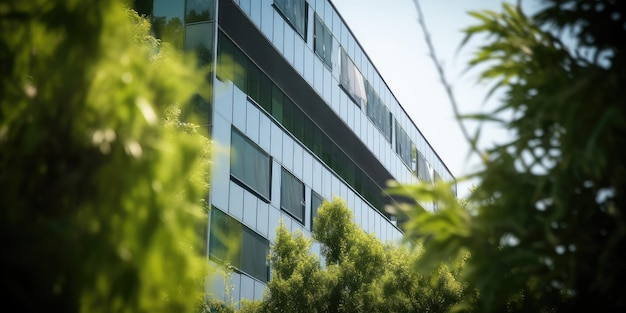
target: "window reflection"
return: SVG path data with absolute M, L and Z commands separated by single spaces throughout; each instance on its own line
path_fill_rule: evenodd
M 364 105 L 366 101 L 366 94 L 364 81 L 363 77 L 361 73 L 357 68 L 354 63 L 347 54 L 345 50 L 341 49 L 340 67 L 341 65 L 340 83 L 342 87 L 347 93 L 354 102 L 360 107 Z
M 178 49 L 183 49 L 184 5 L 184 1 L 158 0 L 154 0 L 153 9 L 153 18 L 152 23 L 154 31 L 156 37 Z
M 325 63 L 328 67 L 332 68 L 332 49 L 333 37 L 329 29 L 323 22 L 320 17 L 316 13 L 315 17 L 314 32 L 314 46 L 315 52 Z
M 293 175 L 283 168 L 282 167 L 281 180 L 281 208 L 302 223 L 304 223 L 304 207 L 305 203 L 304 194 L 304 184 Z
M 210 64 L 212 52 L 212 39 L 213 35 L 212 28 L 212 23 L 201 23 L 197 24 L 187 25 L 185 29 L 185 50 L 192 50 L 196 53 L 198 60 L 200 66 Z
M 232 148 L 231 157 L 231 175 L 238 181 L 267 200 L 270 199 L 270 159 L 269 155 L 240 133 L 233 128 L 231 132 L 231 144 Z
M 279 11 L 303 38 L 307 37 L 306 36 L 306 7 L 305 0 L 274 0 L 274 5 Z
M 213 206 L 211 212 L 211 216 L 209 246 L 209 255 L 213 260 L 233 266 L 254 277 L 264 282 L 269 281 L 269 265 L 267 259 L 269 252 L 269 241 L 228 215 Z
M 186 23 L 191 23 L 208 21 L 213 20 L 212 13 L 213 9 L 213 0 L 186 0 Z

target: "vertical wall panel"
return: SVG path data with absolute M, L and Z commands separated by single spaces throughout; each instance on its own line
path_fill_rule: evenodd
M 314 61 L 316 57 L 313 51 L 307 47 L 304 52 L 304 76 L 306 80 L 310 85 L 314 85 L 315 67 L 315 63 Z
M 224 301 L 228 301 L 225 294 L 226 287 L 224 283 L 224 278 L 221 274 L 217 272 L 211 274 L 209 278 L 205 280 L 205 289 L 210 295 L 212 297 L 216 299 Z M 218 264 L 211 262 L 210 263 L 211 266 L 219 266 Z
M 312 187 L 316 192 L 321 193 L 322 191 L 322 175 L 323 177 L 322 171 L 323 173 L 322 166 L 318 160 L 314 160 L 313 163 L 313 172 L 312 170 L 313 178 L 313 183 Z
M 240 299 L 241 293 L 241 277 L 242 275 L 237 273 L 233 273 L 231 277 L 231 282 L 229 283 L 233 285 L 229 287 L 233 287 L 232 295 L 234 299 Z M 237 301 L 237 308 L 239 308 L 239 304 Z
M 272 172 L 271 181 L 272 179 L 271 192 L 272 196 L 271 197 L 271 203 L 274 207 L 279 208 L 280 208 L 280 201 L 281 197 L 280 190 L 281 166 L 275 159 L 272 163 Z
M 261 27 L 261 7 L 262 1 L 260 0 L 250 0 L 251 2 L 250 16 L 255 25 L 259 28 Z
M 333 91 L 331 86 L 336 85 L 336 81 L 333 80 L 332 77 L 331 73 L 324 64 L 322 64 L 323 86 L 323 97 L 326 102 L 328 102 L 332 101 L 332 93 Z
M 274 242 L 276 238 L 276 230 L 279 224 L 279 223 L 281 216 L 279 209 L 275 207 L 271 206 L 269 208 L 269 216 L 268 225 L 269 227 L 268 232 L 269 230 L 268 239 L 273 242 Z
M 317 55 L 314 55 L 313 61 L 314 71 L 314 82 L 313 86 L 317 93 L 323 96 L 324 80 L 324 66 Z M 327 100 L 327 102 L 331 102 L 329 101 Z
M 332 175 L 328 170 L 324 168 L 322 172 L 323 174 L 322 187 L 323 197 L 332 201 L 333 196 L 331 186 L 332 179 Z
M 266 203 L 262 201 L 258 201 L 257 212 L 256 226 L 256 230 L 265 237 L 267 238 L 269 234 L 269 204 Z
M 273 158 L 274 158 L 280 162 L 282 162 L 282 150 L 283 148 L 282 143 L 282 139 L 283 133 L 280 127 L 273 123 L 271 125 L 271 152 L 270 152 Z
M 216 146 L 225 148 L 214 154 L 211 166 L 211 202 L 217 206 L 224 208 L 228 208 L 229 202 L 229 187 L 228 183 L 230 175 L 230 156 L 229 152 L 230 142 L 230 123 L 219 115 L 215 115 L 213 121 L 214 133 L 213 138 Z
M 313 157 L 309 154 L 308 150 L 303 152 L 302 163 L 302 179 L 303 183 L 309 186 L 313 186 Z
M 284 52 L 283 54 L 290 64 L 293 66 L 294 62 L 294 54 L 295 46 L 294 48 L 295 41 L 295 37 L 298 37 L 300 40 L 300 36 L 297 34 L 295 32 L 292 28 L 287 25 L 284 29 Z
M 293 171 L 293 148 L 294 144 L 293 140 L 288 134 L 284 133 L 283 134 L 283 164 L 289 171 Z
M 252 229 L 256 229 L 257 207 L 257 197 L 253 194 L 247 191 L 244 191 L 243 212 L 243 221 L 245 225 Z
M 300 75 L 304 75 L 304 52 L 306 48 L 305 47 L 305 42 L 299 37 L 297 37 L 294 44 L 294 59 L 293 64 L 295 68 L 300 74 Z
M 246 108 L 246 125 L 245 132 L 246 136 L 250 138 L 254 142 L 259 145 L 259 124 L 260 112 L 258 108 L 253 104 L 248 101 Z
M 221 116 L 226 119 L 229 123 L 232 122 L 232 114 L 233 92 L 233 85 L 230 81 L 222 82 L 216 79 L 215 84 L 214 93 L 215 113 Z
M 263 299 L 263 294 L 266 287 L 266 285 L 257 281 L 255 281 L 254 284 L 254 300 L 259 300 L 259 301 Z
M 242 221 L 243 219 L 244 191 L 242 187 L 233 182 L 230 182 L 230 193 L 228 211 L 232 216 Z
M 271 150 L 271 128 L 272 122 L 265 114 L 261 113 L 259 116 L 259 146 L 264 150 L 269 153 Z
M 243 11 L 249 16 L 251 15 L 251 0 L 239 0 L 239 4 Z M 254 0 L 254 2 L 257 2 L 259 0 Z
M 283 49 L 284 49 L 283 45 L 284 35 L 284 25 L 285 23 L 283 19 L 280 15 L 276 10 L 272 10 L 273 12 L 274 25 L 273 26 L 273 42 L 276 48 L 282 53 Z
M 233 96 L 233 123 L 240 131 L 245 131 L 246 127 L 246 115 L 247 95 L 237 87 L 235 85 Z
M 274 10 L 272 6 L 273 0 L 263 0 L 261 10 L 261 30 L 271 42 L 273 38 L 274 18 Z M 255 1 L 256 2 L 259 0 Z
M 254 297 L 254 279 L 245 275 L 241 275 L 241 288 L 240 295 L 241 299 L 245 299 L 252 300 Z
M 292 222 L 293 220 L 287 213 L 281 212 L 281 218 L 285 227 L 288 231 L 292 231 Z
M 296 142 L 294 142 L 293 151 L 293 173 L 298 179 L 302 181 L 303 173 L 303 156 L 304 152 L 302 147 Z

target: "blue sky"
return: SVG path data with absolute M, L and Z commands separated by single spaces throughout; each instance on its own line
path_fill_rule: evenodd
M 468 158 L 469 145 L 463 136 L 433 62 L 429 55 L 413 0 L 331 0 L 350 28 L 395 96 L 456 178 L 461 177 L 473 171 L 479 163 L 477 154 Z M 439 60 L 444 68 L 448 81 L 452 86 L 461 114 L 484 112 L 497 105 L 497 95 L 486 102 L 485 96 L 489 86 L 477 83 L 477 71 L 466 71 L 469 58 L 481 41 L 473 40 L 460 51 L 459 46 L 464 37 L 461 29 L 477 23 L 475 19 L 468 15 L 468 11 L 487 10 L 501 11 L 502 1 L 490 0 L 421 0 L 420 5 Z M 506 141 L 511 135 L 505 130 L 493 127 L 483 127 L 479 147 L 485 148 L 496 142 Z M 467 194 L 472 182 L 458 185 L 458 194 L 462 197 Z M 476 130 L 476 125 L 466 124 L 471 131 Z M 526 0 L 523 5 L 532 5 L 537 2 Z

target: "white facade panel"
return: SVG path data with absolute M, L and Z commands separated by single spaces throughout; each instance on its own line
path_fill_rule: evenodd
M 274 10 L 272 6 L 273 0 L 262 0 L 261 13 L 261 30 L 264 34 L 271 42 L 273 38 L 274 18 Z
M 284 133 L 283 134 L 283 164 L 289 171 L 293 171 L 293 154 L 294 144 L 293 140 L 288 134 Z
M 247 137 L 257 144 L 259 144 L 259 126 L 260 112 L 258 108 L 253 104 L 248 101 L 246 108 L 246 124 L 245 133 Z
M 259 28 L 261 28 L 261 7 L 262 1 L 260 0 L 250 0 L 250 6 L 251 4 L 250 12 L 250 16 L 254 24 Z
M 243 223 L 247 226 L 252 229 L 256 229 L 257 209 L 257 197 L 253 194 L 247 191 L 244 191 L 243 212 Z
M 264 291 L 266 287 L 266 285 L 258 281 L 255 281 L 254 284 L 254 300 L 262 300 Z
M 230 182 L 230 193 L 229 200 L 230 198 L 228 209 L 228 213 L 239 220 L 243 222 L 243 218 L 244 210 L 243 212 L 244 200 L 244 189 L 234 182 Z M 221 208 L 225 211 L 226 211 L 226 208 Z
M 305 185 L 310 186 L 308 187 L 313 186 L 313 158 L 309 153 L 307 150 L 303 151 L 302 162 L 302 180 Z
M 269 234 L 269 205 L 263 201 L 259 200 L 257 206 L 257 207 L 256 230 L 262 235 L 267 238 Z
M 250 300 L 254 299 L 254 279 L 245 275 L 241 276 L 240 298 L 241 299 L 246 299 Z
M 234 86 L 233 93 L 233 102 L 232 106 L 233 112 L 233 124 L 237 128 L 243 132 L 245 132 L 246 126 L 246 117 L 247 95 L 242 91 L 238 87 Z
M 272 149 L 271 144 L 271 131 L 272 121 L 265 114 L 261 113 L 259 116 L 259 138 L 258 143 L 261 148 L 265 151 L 269 153 Z
M 295 42 L 295 37 L 299 38 L 301 37 L 297 34 L 295 32 L 292 28 L 287 25 L 284 28 L 284 41 L 283 39 L 284 50 L 283 55 L 292 66 L 294 66 L 294 54 L 295 46 L 294 48 Z
M 276 231 L 280 221 L 281 215 L 281 214 L 278 208 L 273 206 L 269 206 L 269 218 L 268 222 L 269 228 L 269 234 L 268 239 L 271 241 L 275 241 L 276 237 Z
M 274 22 L 273 29 L 273 39 L 272 41 L 275 47 L 282 53 L 284 48 L 283 44 L 284 40 L 284 31 L 285 23 L 281 16 L 280 15 L 276 10 L 272 10 L 273 12 L 273 18 Z
M 282 152 L 283 148 L 282 141 L 283 134 L 282 129 L 278 126 L 276 124 L 272 123 L 271 128 L 271 148 L 270 153 L 278 162 L 282 162 Z
M 228 146 L 230 146 L 230 123 L 219 115 L 216 115 L 213 120 L 214 140 L 214 144 L 219 146 L 220 148 L 214 150 L 216 151 L 213 155 L 213 161 L 211 165 L 211 202 L 214 204 L 223 208 L 228 208 L 229 204 L 229 185 L 228 183 L 230 175 L 230 159 Z
M 280 208 L 280 198 L 281 200 L 280 190 L 281 165 L 275 159 L 272 163 L 271 187 L 271 205 L 277 208 Z
M 293 151 L 293 172 L 292 172 L 298 179 L 302 181 L 303 173 L 303 154 L 305 153 L 302 147 L 299 143 L 294 142 Z

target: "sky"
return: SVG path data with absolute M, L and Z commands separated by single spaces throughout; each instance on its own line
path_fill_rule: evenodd
M 475 171 L 480 163 L 478 154 L 469 154 L 470 147 L 462 132 L 458 122 L 455 118 L 452 106 L 429 53 L 413 0 L 331 0 L 393 93 L 415 124 L 455 177 L 460 178 Z M 497 106 L 498 94 L 486 100 L 486 95 L 489 85 L 477 82 L 479 71 L 467 71 L 467 64 L 472 54 L 480 44 L 480 40 L 472 40 L 460 50 L 459 46 L 464 37 L 463 29 L 478 22 L 467 12 L 485 10 L 501 11 L 503 1 L 491 0 L 420 0 L 420 6 L 438 59 L 444 69 L 447 81 L 451 85 L 461 114 L 484 113 Z M 478 146 L 481 151 L 495 143 L 508 141 L 512 136 L 509 132 L 491 125 L 483 125 Z M 468 181 L 457 185 L 458 197 L 469 195 L 469 189 L 477 181 Z M 527 1 L 523 3 L 526 13 L 532 9 L 535 1 Z M 465 122 L 471 133 L 475 131 L 477 123 Z

